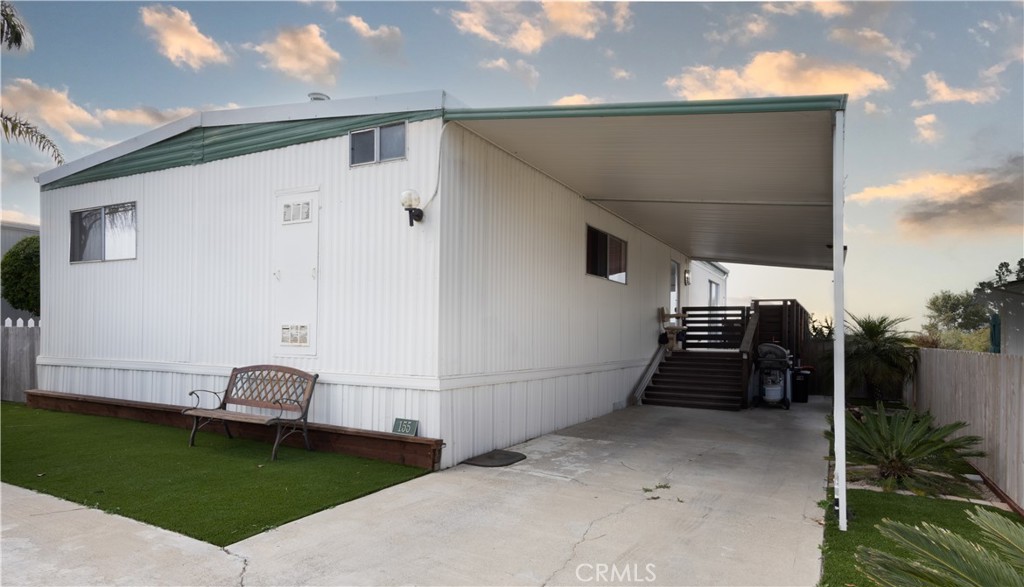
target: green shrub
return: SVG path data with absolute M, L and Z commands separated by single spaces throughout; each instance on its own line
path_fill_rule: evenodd
M 0 281 L 3 285 L 3 296 L 13 308 L 30 312 L 36 316 L 40 316 L 40 252 L 38 236 L 31 236 L 23 239 L 8 250 L 0 263 Z
M 931 414 L 917 414 L 908 410 L 898 410 L 889 414 L 880 401 L 874 410 L 864 408 L 859 419 L 850 411 L 846 412 L 847 460 L 850 465 L 866 467 L 885 490 L 906 489 L 918 494 L 934 494 L 946 492 L 958 485 L 965 485 L 966 481 L 959 469 L 963 458 L 984 456 L 984 452 L 974 449 L 983 439 L 972 435 L 948 438 L 955 432 L 967 426 L 963 421 L 935 428 Z M 833 441 L 833 431 L 826 431 L 826 436 Z

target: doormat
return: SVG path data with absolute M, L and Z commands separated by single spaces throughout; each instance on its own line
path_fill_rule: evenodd
M 464 461 L 464 464 L 483 467 L 501 467 L 510 465 L 525 459 L 526 455 L 517 452 L 501 450 L 495 450 L 490 452 L 480 455 Z

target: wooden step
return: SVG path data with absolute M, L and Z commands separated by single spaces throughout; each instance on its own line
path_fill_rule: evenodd
M 645 398 L 655 395 L 659 397 L 675 396 L 679 397 L 688 396 L 696 396 L 735 397 L 739 398 L 740 396 L 735 387 L 727 388 L 716 388 L 693 384 L 683 386 L 660 384 L 651 384 L 645 391 Z
M 685 398 L 672 398 L 668 399 L 652 398 L 648 399 L 644 398 L 644 404 L 671 407 L 739 411 L 742 407 L 740 400 L 725 399 Z
M 738 365 L 730 367 L 710 366 L 683 366 L 661 365 L 655 373 L 668 376 L 692 378 L 693 379 L 740 379 L 742 372 L 742 365 Z
M 650 385 L 665 387 L 673 387 L 683 389 L 700 389 L 704 388 L 713 389 L 723 389 L 735 391 L 739 390 L 740 382 L 738 377 L 733 377 L 729 379 L 695 378 L 659 375 L 657 373 L 651 380 Z
M 743 361 L 739 354 L 694 351 L 681 351 L 665 357 L 644 392 L 643 404 L 704 409 L 737 410 L 742 409 L 745 389 L 742 379 Z

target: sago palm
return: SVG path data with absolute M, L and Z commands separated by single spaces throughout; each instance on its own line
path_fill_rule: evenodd
M 863 384 L 876 401 L 884 398 L 884 390 L 902 384 L 915 373 L 917 355 L 910 333 L 899 328 L 908 319 L 903 317 L 875 316 L 867 315 L 862 317 L 849 313 L 851 320 L 846 322 L 849 333 L 846 337 L 846 362 L 845 366 L 847 386 L 852 388 Z
M 912 526 L 886 519 L 877 526 L 882 535 L 894 541 L 910 553 L 912 557 L 898 556 L 863 546 L 858 547 L 856 558 L 860 569 L 870 580 L 883 587 L 925 586 L 936 587 L 1024 587 L 1024 526 L 996 513 L 979 508 L 968 514 L 969 519 L 982 530 L 982 539 L 977 543 L 969 541 L 957 534 L 925 522 L 918 526 Z
M 930 413 L 918 414 L 904 410 L 888 413 L 880 402 L 874 410 L 864 409 L 860 419 L 848 411 L 846 416 L 847 458 L 850 465 L 866 469 L 886 490 L 905 489 L 920 494 L 935 494 L 951 489 L 952 485 L 965 485 L 967 480 L 956 469 L 963 458 L 984 456 L 984 452 L 975 448 L 982 440 L 979 436 L 967 435 L 951 438 L 952 434 L 967 426 L 961 422 L 936 427 Z M 833 438 L 830 430 L 825 436 Z

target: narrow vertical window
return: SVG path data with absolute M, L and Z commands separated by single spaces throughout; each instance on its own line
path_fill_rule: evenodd
M 102 208 L 84 210 L 71 213 L 70 241 L 70 262 L 98 261 L 103 259 L 103 217 Z
M 406 154 L 405 127 L 405 123 L 401 123 L 392 125 L 380 127 L 379 132 L 380 151 L 379 158 L 382 161 L 405 158 Z
M 592 227 L 587 226 L 587 273 L 593 275 L 605 278 L 623 284 L 627 283 L 627 243 L 623 240 Z
M 719 305 L 719 290 L 720 284 L 714 281 L 709 281 L 709 306 L 715 307 Z
M 350 164 L 353 165 L 375 162 L 376 158 L 375 148 L 376 130 L 371 129 L 365 131 L 355 132 L 350 134 Z
M 680 264 L 676 261 L 672 260 L 670 263 L 670 281 L 669 304 L 669 313 L 676 313 L 681 305 L 680 302 L 680 288 L 679 284 L 680 280 Z
M 111 260 L 134 259 L 136 255 L 136 206 L 134 202 L 104 207 L 104 260 Z

